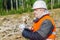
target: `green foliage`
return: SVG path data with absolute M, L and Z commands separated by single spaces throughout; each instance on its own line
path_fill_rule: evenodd
M 50 0 L 45 0 L 46 3 L 50 3 L 52 1 Z
M 59 3 L 55 3 L 54 6 L 54 8 L 60 8 L 60 3 L 58 4 Z
M 5 9 L 0 10 L 0 15 L 3 15 L 1 16 L 6 15 L 16 14 L 20 14 L 24 12 L 22 10 L 24 9 L 21 8 L 17 10 L 13 9 L 15 10 L 3 10 Z
M 54 0 L 54 5 L 53 5 L 53 8 L 60 8 L 60 3 L 58 4 L 58 0 Z M 51 0 L 45 0 L 46 4 L 47 4 L 48 9 L 51 9 Z M 60 1 L 59 2 L 60 2 Z
M 13 9 L 13 10 L 9 10 L 7 11 L 3 9 L 3 6 L 2 6 L 2 0 L 0 0 L 0 15 L 9 15 L 9 14 L 20 14 L 25 12 L 32 12 L 33 10 L 32 10 L 32 7 L 34 3 L 36 0 L 23 0 L 23 6 L 22 6 L 22 0 L 19 0 L 20 3 L 19 3 L 20 6 L 19 7 L 18 10 Z M 54 0 L 54 5 L 53 8 L 60 8 L 60 3 L 58 4 L 58 0 Z M 48 9 L 51 9 L 51 0 L 45 0 L 46 3 L 47 4 Z M 23 8 L 24 7 L 24 8 Z
M 2 7 L 2 0 L 0 0 L 0 10 Z

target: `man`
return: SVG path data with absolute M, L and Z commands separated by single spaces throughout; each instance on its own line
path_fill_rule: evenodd
M 56 34 L 55 35 L 56 29 L 56 27 L 54 21 L 50 16 L 46 6 L 46 3 L 43 1 L 36 1 L 34 4 L 32 9 L 34 10 L 34 15 L 36 19 L 33 21 L 34 23 L 32 28 L 24 28 L 23 33 L 22 31 L 22 35 L 26 38 L 30 39 L 31 40 L 55 40 Z

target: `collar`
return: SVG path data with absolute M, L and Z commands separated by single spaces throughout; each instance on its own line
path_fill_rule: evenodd
M 50 13 L 48 11 L 44 11 L 46 12 L 42 13 L 42 16 L 41 14 L 39 18 L 35 18 L 33 21 L 33 22 L 37 22 L 42 18 L 45 16 L 49 15 Z

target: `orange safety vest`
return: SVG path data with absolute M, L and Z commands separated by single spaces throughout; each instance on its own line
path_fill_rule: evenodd
M 33 28 L 33 32 L 34 32 L 40 29 L 41 25 L 43 22 L 43 21 L 47 19 L 51 21 L 54 27 L 53 31 L 52 29 L 52 34 L 48 35 L 48 38 L 46 39 L 55 39 L 56 35 L 55 36 L 56 28 L 54 21 L 49 15 L 47 15 L 43 16 L 40 20 L 39 18 L 39 21 L 35 23 L 34 21 Z

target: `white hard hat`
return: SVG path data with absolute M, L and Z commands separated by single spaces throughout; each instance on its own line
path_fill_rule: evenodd
M 47 9 L 46 3 L 44 1 L 40 0 L 38 1 L 37 1 L 33 4 L 33 8 L 31 9 L 42 8 Z

